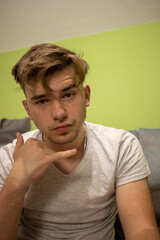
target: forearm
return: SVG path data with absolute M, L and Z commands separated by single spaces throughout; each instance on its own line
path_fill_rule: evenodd
M 17 237 L 18 226 L 21 214 L 24 198 L 26 192 L 26 188 L 22 187 L 19 187 L 17 183 L 9 176 L 1 192 L 0 193 L 0 239 L 7 240 L 15 240 Z
M 160 240 L 160 234 L 157 228 L 153 228 L 151 229 L 146 229 L 140 232 L 138 232 L 131 237 L 127 239 L 126 237 L 126 240 Z

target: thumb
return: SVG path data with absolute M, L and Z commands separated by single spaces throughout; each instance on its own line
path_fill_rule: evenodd
M 59 152 L 55 152 L 49 155 L 49 158 L 50 162 L 55 162 L 59 160 L 64 159 L 71 157 L 77 153 L 77 149 L 72 149 L 70 150 L 63 151 Z
M 24 144 L 24 140 L 22 134 L 21 133 L 17 133 L 17 140 L 15 148 L 13 154 L 14 159 L 16 156 L 16 154 L 23 145 Z

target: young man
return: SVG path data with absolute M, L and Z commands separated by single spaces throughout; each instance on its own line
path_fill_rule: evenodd
M 22 135 L 18 132 L 16 140 L 0 149 L 0 240 L 30 240 L 34 239 L 41 240 L 61 239 L 78 240 L 114 240 L 114 224 L 117 208 L 127 240 L 155 240 L 159 239 L 149 192 L 147 180 L 149 169 L 139 143 L 135 137 L 127 132 L 85 122 L 86 114 L 86 108 L 90 103 L 90 89 L 88 85 L 82 86 L 88 69 L 88 64 L 73 52 L 51 44 L 41 44 L 32 47 L 19 61 L 12 70 L 15 80 L 19 83 L 25 94 L 26 98 L 23 102 L 24 108 L 38 129 Z

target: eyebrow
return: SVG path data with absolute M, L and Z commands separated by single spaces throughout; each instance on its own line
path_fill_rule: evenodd
M 31 100 L 34 100 L 32 101 L 37 100 L 47 97 L 48 94 L 39 94 L 41 95 L 36 95 L 32 97 L 31 96 Z M 59 90 L 63 92 L 70 90 L 72 88 L 76 87 L 78 86 L 74 83 L 72 84 L 71 84 L 68 86 L 62 89 Z
M 74 83 L 71 84 L 63 89 L 59 91 L 61 91 L 64 92 L 71 89 L 72 88 L 76 87 L 78 86 Z
M 40 95 L 36 95 L 32 97 L 31 96 L 31 100 L 38 100 L 46 97 L 48 95 L 46 94 L 42 94 Z

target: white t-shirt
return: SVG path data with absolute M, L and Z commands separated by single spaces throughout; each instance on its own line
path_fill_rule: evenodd
M 114 224 L 117 208 L 116 210 L 115 191 L 116 187 L 121 185 L 147 177 L 150 172 L 149 168 L 138 140 L 132 134 L 125 131 L 94 124 L 86 122 L 88 139 L 86 149 L 83 158 L 76 169 L 72 173 L 67 175 L 58 170 L 52 163 L 43 176 L 31 185 L 26 195 L 22 214 L 18 240 L 30 240 L 34 239 L 43 240 L 57 240 L 61 239 L 78 240 L 114 240 Z M 14 149 L 15 143 L 7 145 L 0 150 L 0 187 L 1 189 L 9 172 L 13 165 L 12 153 Z M 37 129 L 23 135 L 25 140 L 31 137 L 42 139 L 42 135 Z

